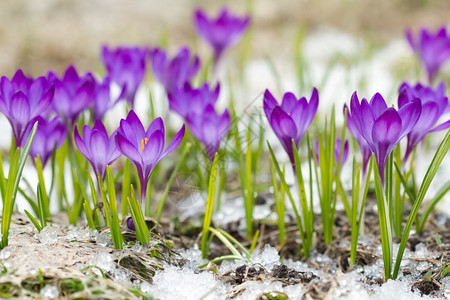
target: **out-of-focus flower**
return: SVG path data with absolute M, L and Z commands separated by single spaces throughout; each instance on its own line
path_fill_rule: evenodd
M 53 72 L 49 72 L 49 81 L 53 83 L 55 88 L 55 92 L 53 104 L 53 109 L 64 121 L 67 127 L 73 128 L 73 125 L 80 114 L 85 110 L 89 108 L 92 104 L 97 82 L 95 80 L 92 74 L 89 72 L 82 77 L 79 76 L 74 66 L 69 66 L 62 79 L 59 79 L 57 75 Z
M 44 167 L 54 150 L 60 148 L 64 142 L 66 137 L 66 128 L 63 123 L 59 117 L 55 117 L 48 122 L 44 119 L 39 116 L 32 121 L 34 122 L 38 121 L 38 127 L 32 144 L 30 150 L 30 155 L 35 158 L 38 154 Z M 24 147 L 27 139 L 30 133 L 34 123 L 31 123 L 28 127 L 24 135 L 21 146 Z
M 198 9 L 195 11 L 194 20 L 195 27 L 200 37 L 207 41 L 214 49 L 214 59 L 216 63 L 220 58 L 226 48 L 230 47 L 238 43 L 244 34 L 250 23 L 250 17 L 248 16 L 241 18 L 234 16 L 225 8 L 223 8 L 216 19 L 209 19 L 202 10 Z
M 141 185 L 141 204 L 145 202 L 146 191 L 149 178 L 154 168 L 159 161 L 175 150 L 183 139 L 185 130 L 184 125 L 164 151 L 165 139 L 165 130 L 163 122 L 161 118 L 157 118 L 151 123 L 146 132 L 140 120 L 132 109 L 126 119 L 121 119 L 115 140 L 118 150 L 125 156 L 129 158 L 136 168 Z
M 335 142 L 334 156 L 335 160 L 335 164 L 338 165 L 340 156 L 341 146 L 341 139 L 337 138 Z M 348 156 L 348 141 L 345 141 L 342 156 L 342 160 L 341 165 L 344 165 L 347 160 Z M 316 141 L 314 146 L 315 146 L 316 159 L 318 166 L 319 164 L 319 141 Z
M 86 125 L 83 126 L 81 138 L 76 125 L 74 131 L 74 140 L 78 149 L 81 153 L 90 163 L 96 175 L 100 173 L 103 179 L 105 178 L 106 170 L 106 166 L 112 164 L 121 154 L 116 147 L 115 139 L 117 131 L 113 132 L 109 138 L 109 136 L 102 122 L 100 120 L 96 121 L 92 130 Z
M 301 140 L 314 118 L 318 107 L 319 99 L 317 90 L 314 88 L 309 102 L 309 104 L 304 96 L 297 100 L 294 94 L 289 92 L 284 94 L 281 106 L 267 89 L 265 92 L 264 97 L 264 110 L 270 125 L 280 141 L 283 147 L 289 156 L 292 164 L 294 165 L 294 154 L 292 144 L 293 139 L 297 148 Z
M 406 36 L 413 50 L 419 57 L 427 73 L 430 85 L 439 71 L 440 67 L 447 61 L 450 59 L 450 36 L 448 35 L 445 27 L 442 27 L 434 34 L 426 29 L 422 28 L 417 39 L 414 38 L 411 30 L 407 30 Z
M 194 114 L 198 115 L 202 114 L 206 106 L 210 105 L 214 106 L 217 101 L 219 95 L 220 89 L 219 83 L 217 84 L 214 90 L 210 89 L 208 83 L 204 83 L 204 85 L 198 89 L 192 88 L 189 83 L 185 83 L 185 85 L 181 88 L 176 88 L 174 92 L 168 96 L 169 100 L 169 108 L 177 113 L 182 117 L 187 118 L 189 114 Z
M 120 95 L 114 100 L 111 99 L 111 82 L 109 78 L 105 77 L 102 83 L 97 84 L 96 89 L 93 98 L 93 113 L 94 121 L 103 119 L 103 118 L 107 111 L 113 107 L 117 102 L 121 100 L 126 91 L 126 87 L 123 88 Z
M 424 86 L 419 83 L 413 87 L 405 82 L 400 86 L 399 91 L 398 103 L 399 109 L 417 98 L 420 99 L 422 106 L 421 114 L 416 124 L 407 136 L 408 140 L 404 161 L 406 161 L 413 150 L 419 142 L 423 140 L 428 133 L 446 129 L 450 127 L 450 120 L 448 120 L 444 123 L 433 128 L 440 118 L 446 111 L 449 106 L 448 98 L 445 95 L 445 87 L 444 83 L 440 83 L 435 91 L 430 87 Z
M 355 91 L 351 97 L 350 112 L 355 128 L 358 132 L 366 141 L 370 149 L 375 155 L 381 179 L 384 185 L 384 173 L 385 167 L 388 157 L 398 142 L 412 130 L 416 124 L 421 114 L 421 103 L 419 99 L 415 99 L 401 107 L 398 111 L 392 107 L 387 107 L 386 103 L 383 97 L 378 92 L 373 96 L 370 103 L 364 98 L 360 102 Z
M 48 84 L 47 78 L 41 77 L 35 79 L 25 76 L 19 68 L 11 80 L 2 76 L 0 84 L 0 110 L 10 122 L 17 147 L 21 146 L 25 131 L 35 118 L 42 114 L 48 109 L 52 102 L 54 94 L 54 87 Z
M 209 104 L 203 110 L 200 114 L 192 113 L 187 116 L 186 122 L 190 131 L 204 146 L 207 154 L 211 161 L 213 161 L 215 154 L 218 150 L 222 139 L 226 137 L 230 128 L 231 118 L 227 109 L 220 116 L 213 107 L 213 105 Z
M 112 49 L 107 46 L 103 46 L 102 51 L 102 59 L 107 71 L 107 76 L 120 87 L 125 90 L 124 96 L 129 106 L 133 108 L 136 93 L 146 74 L 146 61 L 149 49 L 145 47 L 119 47 L 115 49 Z
M 169 59 L 166 51 L 158 48 L 152 50 L 149 56 L 153 73 L 157 79 L 164 87 L 167 93 L 170 94 L 178 87 L 183 86 L 185 82 L 189 82 L 198 72 L 200 65 L 199 57 L 195 56 L 191 59 L 191 57 L 189 49 L 184 47 L 180 49 L 180 50 L 174 58 Z

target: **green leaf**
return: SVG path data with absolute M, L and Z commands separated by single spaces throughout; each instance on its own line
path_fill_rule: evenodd
M 10 162 L 10 171 L 8 176 L 8 180 L 7 187 L 3 203 L 2 226 L 1 224 L 2 241 L 0 247 L 2 249 L 8 245 L 8 240 L 10 224 L 12 216 L 14 204 L 23 170 L 33 141 L 38 127 L 38 122 L 36 121 L 33 127 L 27 140 L 24 148 L 22 152 L 19 157 L 19 149 L 16 150 L 13 158 Z
M 25 209 L 24 211 L 25 213 L 28 217 L 39 233 L 43 229 L 40 225 L 38 221 L 34 218 L 32 214 Z
M 130 211 L 132 217 L 136 232 L 136 236 L 137 240 L 142 244 L 140 245 L 145 245 L 149 243 L 150 238 L 149 237 L 149 233 L 148 229 L 139 201 L 137 201 L 134 192 L 132 184 L 130 189 L 131 193 L 131 199 L 128 199 L 127 203 L 128 203 Z
M 185 163 L 185 159 L 192 145 L 192 143 L 187 142 L 185 146 L 176 166 L 175 167 L 166 185 L 164 192 L 162 196 L 159 200 L 157 204 L 156 213 L 156 220 L 159 222 L 160 219 L 163 211 L 164 205 L 168 196 L 171 187 L 175 180 L 176 176 L 178 173 L 183 163 L 184 164 Z
M 414 221 L 419 211 L 420 206 L 431 183 L 441 163 L 445 156 L 448 152 L 450 147 L 450 130 L 449 130 L 441 143 L 438 148 L 426 173 L 419 189 L 418 196 L 414 202 L 404 230 L 399 248 L 395 264 L 393 275 L 393 279 L 397 278 L 400 267 L 401 262 L 409 235 Z
M 204 219 L 202 232 L 201 245 L 202 257 L 205 258 L 207 257 L 207 248 L 208 232 L 210 228 L 214 204 L 216 186 L 218 171 L 218 154 L 216 153 L 212 166 L 210 177 L 209 181 L 208 194 L 206 209 Z

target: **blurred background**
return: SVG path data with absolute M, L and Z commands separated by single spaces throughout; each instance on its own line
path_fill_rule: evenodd
M 18 68 L 22 68 L 26 73 L 36 76 L 44 74 L 51 69 L 61 74 L 69 64 L 73 64 L 82 71 L 103 69 L 99 58 L 101 45 L 137 44 L 154 46 L 162 44 L 168 46 L 174 52 L 179 46 L 187 45 L 197 50 L 201 56 L 209 51 L 206 45 L 197 41 L 192 20 L 193 10 L 198 7 L 205 9 L 210 15 L 216 15 L 224 4 L 239 16 L 250 12 L 252 19 L 251 44 L 247 45 L 253 58 L 269 56 L 280 57 L 292 55 L 296 38 L 299 32 L 308 35 L 323 27 L 329 27 L 371 40 L 375 43 L 386 43 L 392 39 L 403 39 L 405 28 L 410 27 L 414 29 L 424 26 L 434 29 L 441 25 L 446 24 L 450 15 L 450 1 L 446 0 L 291 0 L 211 1 L 175 0 L 158 1 L 154 0 L 42 0 L 36 1 L 18 0 L 10 1 L 2 0 L 0 4 L 0 74 L 11 77 Z M 235 48 L 231 52 L 240 50 Z

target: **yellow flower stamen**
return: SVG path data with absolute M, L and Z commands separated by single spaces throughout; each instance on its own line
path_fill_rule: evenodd
M 143 153 L 146 143 L 147 145 L 148 139 L 149 138 L 144 138 L 146 139 L 142 139 L 141 142 L 141 154 Z

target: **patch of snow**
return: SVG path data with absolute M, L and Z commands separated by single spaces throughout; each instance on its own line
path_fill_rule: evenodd
M 96 240 L 99 234 L 97 230 L 92 230 L 88 228 L 80 228 L 69 225 L 69 230 L 66 236 L 67 240 L 71 241 L 75 240 L 76 241 L 83 241 Z
M 108 272 L 113 273 L 115 269 L 115 265 L 114 262 L 113 257 L 111 254 L 104 252 L 100 252 L 97 256 L 97 258 L 91 262 L 91 264 L 96 266 L 103 270 L 104 272 Z
M 40 294 L 41 296 L 46 299 L 53 299 L 59 297 L 59 291 L 57 287 L 52 285 L 47 284 L 41 289 Z
M 56 229 L 50 225 L 48 225 L 42 229 L 40 233 L 35 234 L 35 238 L 37 238 L 41 243 L 46 244 L 54 244 L 58 242 L 58 237 Z
M 110 244 L 112 244 L 112 238 L 105 235 L 106 234 L 100 233 L 99 233 L 96 238 L 96 244 L 100 245 L 101 246 L 105 247 Z
M 192 270 L 188 268 L 181 269 L 173 266 L 167 265 L 164 270 L 156 273 L 153 279 L 153 285 L 141 285 L 141 289 L 145 292 L 150 294 L 156 298 L 159 298 L 167 300 L 190 299 L 226 299 L 226 286 L 215 279 L 213 275 L 209 272 L 196 273 Z

